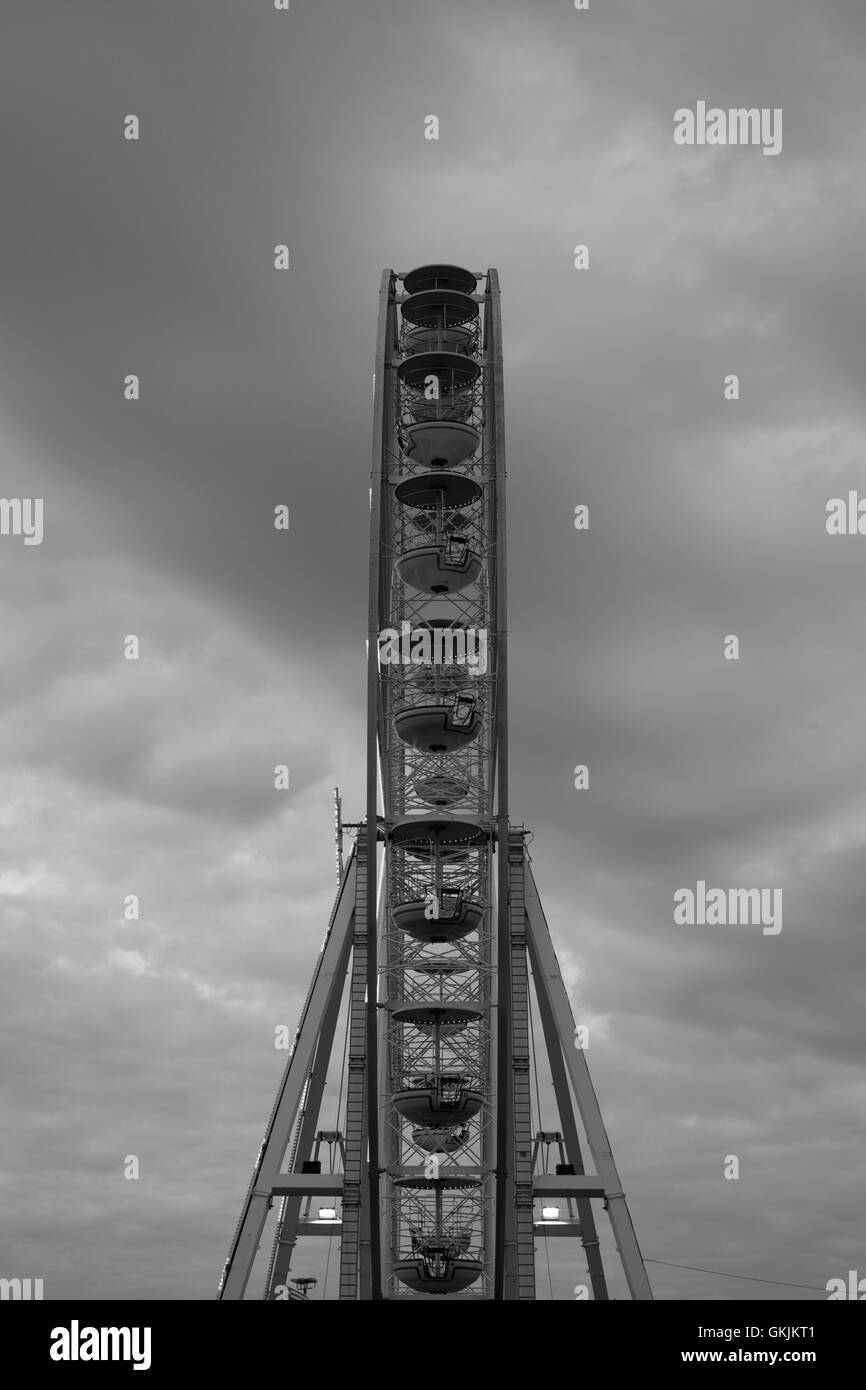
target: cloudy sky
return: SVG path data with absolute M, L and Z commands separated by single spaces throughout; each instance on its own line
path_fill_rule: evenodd
M 509 485 L 512 816 L 532 829 L 534 868 L 580 1018 L 591 1022 L 589 1062 L 646 1259 L 658 1299 L 822 1298 L 827 1279 L 865 1268 L 866 792 L 864 538 L 826 535 L 826 500 L 866 486 L 866 415 L 863 392 L 866 11 L 860 0 L 592 0 L 589 14 L 562 0 L 297 0 L 282 14 L 267 0 L 6 0 L 0 62 L 2 180 L 0 493 L 45 499 L 43 544 L 1 536 L 0 857 L 2 1096 L 0 1275 L 44 1278 L 46 1298 L 212 1298 L 283 1064 L 273 1029 L 295 1023 L 334 895 L 331 788 L 339 782 L 348 819 L 363 812 L 364 648 L 373 353 L 380 272 L 441 260 L 501 271 Z M 673 892 L 696 882 L 783 890 L 784 930 L 675 926 Z M 675 146 L 674 110 L 697 104 L 783 108 L 783 149 Z M 585 1266 L 555 1250 L 553 1286 L 562 1299 Z M 805 1287 L 749 1282 L 669 1266 L 687 1265 Z M 292 508 L 288 535 L 270 524 L 277 503 Z M 123 377 L 140 375 L 141 401 L 123 401 Z M 290 765 L 291 790 L 273 790 L 274 764 Z M 141 117 L 140 142 L 121 138 L 126 114 Z M 574 764 L 589 764 L 590 790 L 573 790 Z M 290 246 L 290 270 L 272 268 L 276 243 Z M 140 895 L 141 920 L 124 921 L 124 898 Z M 572 527 L 576 504 L 590 506 L 589 532 Z M 723 659 L 725 635 L 739 635 L 740 661 Z M 123 660 L 126 635 L 140 637 L 140 661 Z M 426 115 L 440 116 L 439 142 L 423 139 Z M 590 269 L 574 270 L 575 244 L 589 245 Z M 727 374 L 740 376 L 740 400 L 724 400 Z M 139 1157 L 140 1180 L 123 1179 L 125 1156 Z M 726 1155 L 739 1157 L 740 1180 L 724 1180 Z

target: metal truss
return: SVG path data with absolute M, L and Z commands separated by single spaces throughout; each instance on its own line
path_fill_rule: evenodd
M 632 1298 L 653 1297 L 583 1054 L 574 1047 L 574 1021 L 528 861 L 525 832 L 508 821 L 508 786 L 504 411 L 498 276 L 433 265 L 404 275 L 386 270 L 381 283 L 375 383 L 368 644 L 367 813 L 346 869 L 296 1040 L 227 1263 L 219 1297 L 242 1298 L 271 1202 L 281 1200 L 264 1296 L 283 1297 L 297 1239 L 319 1233 L 309 1217 L 310 1197 L 323 1193 L 339 1204 L 340 1300 L 446 1298 L 514 1301 L 535 1299 L 536 1203 L 564 1196 L 570 1216 L 558 1232 L 582 1240 L 595 1300 L 608 1298 L 592 1202 L 604 1202 Z M 531 993 L 535 993 L 560 1128 L 536 1135 L 530 1099 Z M 319 1113 L 343 995 L 347 1011 L 346 1110 L 341 1129 L 320 1135 Z M 464 640 L 469 629 L 486 634 L 484 671 L 444 657 L 444 642 Z M 382 659 L 382 633 L 410 634 L 406 660 Z M 561 1147 L 555 1174 L 537 1171 L 542 1145 Z M 321 1172 L 321 1144 L 327 1137 L 332 1172 Z M 583 1141 L 596 1171 L 584 1172 Z

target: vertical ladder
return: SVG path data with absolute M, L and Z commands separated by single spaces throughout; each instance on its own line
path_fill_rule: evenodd
M 349 1003 L 348 1071 L 346 1094 L 345 1151 L 342 1205 L 342 1229 L 340 1263 L 339 1297 L 341 1301 L 358 1299 L 362 1252 L 365 1265 L 369 1257 L 369 1192 L 367 1178 L 367 1026 L 368 950 L 376 951 L 375 929 L 371 940 L 368 928 L 368 866 L 366 837 L 360 834 L 356 850 L 357 864 L 352 962 Z M 370 1281 L 360 1277 L 360 1296 L 370 1297 Z M 369 1001 L 369 1007 L 376 1009 L 376 999 Z
M 509 1300 L 535 1300 L 535 1269 L 533 1223 L 533 1156 L 530 1075 L 530 1057 L 531 1051 L 524 881 L 524 848 L 522 832 L 510 832 L 508 838 L 508 898 L 507 917 L 510 951 L 510 998 L 511 1044 L 510 1074 L 512 1130 L 507 1158 L 511 1178 L 509 1200 L 513 1207 L 506 1217 L 506 1248 L 504 1299 Z

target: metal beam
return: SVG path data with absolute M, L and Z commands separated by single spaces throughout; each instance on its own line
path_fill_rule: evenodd
M 524 841 L 522 832 L 510 832 L 507 843 L 509 872 L 507 929 L 510 958 L 509 969 L 510 986 L 509 1013 L 511 1052 L 509 1063 L 509 1124 L 508 1177 L 505 1189 L 509 1208 L 505 1224 L 504 1279 L 502 1298 L 507 1301 L 535 1299 L 535 1250 L 532 1231 L 533 1219 L 533 1157 L 530 1078 L 530 1027 L 525 905 L 524 900 Z
M 533 1223 L 533 1233 L 536 1238 L 540 1237 L 546 1239 L 553 1237 L 566 1237 L 573 1238 L 581 1236 L 580 1222 L 546 1222 L 542 1221 Z
M 526 864 L 526 895 L 527 935 L 537 992 L 544 994 L 555 1020 L 560 1043 L 597 1173 L 603 1184 L 603 1192 L 631 1297 L 637 1300 L 651 1300 L 653 1296 L 608 1138 L 583 1051 L 574 1047 L 574 1019 L 531 868 Z M 586 1178 L 571 1178 L 571 1182 L 587 1182 Z
M 307 1195 L 315 1196 L 336 1195 L 342 1196 L 343 1190 L 343 1174 L 286 1173 L 277 1175 L 272 1181 L 271 1188 L 272 1195 L 301 1197 Z
M 597 1175 L 536 1175 L 533 1181 L 533 1192 L 536 1197 L 543 1198 L 558 1196 L 604 1198 L 608 1193 L 603 1179 Z
M 567 1157 L 574 1167 L 576 1175 L 583 1175 L 585 1170 L 574 1110 L 574 1104 L 555 1020 L 549 1002 L 548 992 L 535 988 L 547 1055 Z M 594 1301 L 608 1301 L 609 1296 L 594 1215 L 590 1200 L 582 1198 L 577 1201 L 577 1212 Z M 535 966 L 530 949 L 530 961 L 534 972 Z
M 343 1202 L 343 1234 L 340 1256 L 339 1299 L 345 1301 L 373 1298 L 372 1263 L 366 1280 L 358 1277 L 362 1272 L 362 1242 L 365 1256 L 369 1250 L 371 1193 L 367 1178 L 373 1162 L 373 1144 L 368 1125 L 370 1091 L 377 1096 L 375 1062 L 369 1055 L 369 1018 L 376 1022 L 375 991 L 371 1003 L 369 991 L 369 961 L 371 953 L 375 962 L 375 913 L 371 920 L 368 914 L 370 877 L 375 880 L 376 859 L 369 863 L 366 840 L 362 835 L 356 849 L 357 870 L 349 1004 Z M 376 1167 L 376 1190 L 378 1194 L 378 1171 Z M 375 1224 L 378 1239 L 378 1220 Z
M 321 1033 L 303 1104 L 292 1171 L 298 1172 L 304 1160 L 310 1158 L 318 1125 L 322 1099 L 327 1078 L 342 998 L 343 990 L 335 990 L 324 1014 Z M 273 1289 L 287 1284 L 295 1244 L 301 1209 L 301 1197 L 289 1197 L 284 1204 L 274 1242 L 272 1266 L 266 1297 L 271 1299 Z
M 497 967 L 496 1026 L 496 1197 L 494 1223 L 494 1300 L 506 1298 L 506 1251 L 516 1244 L 516 1214 L 514 1201 L 511 1006 L 511 950 L 509 916 L 507 678 L 507 627 L 504 407 L 504 381 L 501 339 L 501 312 L 498 271 L 488 268 L 484 309 L 485 415 L 484 452 L 492 451 L 495 510 L 495 546 L 492 562 L 496 569 L 493 594 L 495 645 L 495 699 L 494 754 L 496 771 L 497 883 L 496 961 Z
M 344 988 L 354 925 L 357 865 L 354 851 L 349 860 L 319 957 L 294 1046 L 286 1066 L 232 1244 L 218 1295 L 219 1300 L 241 1300 L 244 1295 L 273 1196 L 272 1187 L 284 1158 L 325 1015 L 334 992 Z
M 365 1254 L 369 1250 L 369 1288 L 361 1289 L 361 1296 L 379 1300 L 382 1296 L 379 1162 L 378 1019 L 376 1007 L 378 989 L 377 910 L 378 786 L 378 752 L 380 740 L 378 641 L 383 593 L 383 562 L 381 532 L 384 447 L 389 436 L 391 394 L 389 376 L 393 356 L 396 315 L 393 299 L 395 285 L 393 270 L 384 269 L 380 284 L 375 364 L 370 513 L 367 680 L 367 737 L 366 824 L 363 832 L 366 848 L 367 876 L 365 914 L 371 936 L 367 945 L 366 1088 L 366 1219 L 364 1233 Z

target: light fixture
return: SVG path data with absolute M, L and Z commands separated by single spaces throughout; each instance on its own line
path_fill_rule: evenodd
M 336 1209 L 331 1207 L 322 1207 L 318 1209 L 318 1218 L 322 1221 L 335 1221 L 337 1217 Z
M 548 1206 L 542 1208 L 542 1219 L 545 1221 L 559 1221 L 560 1209 L 556 1206 Z

